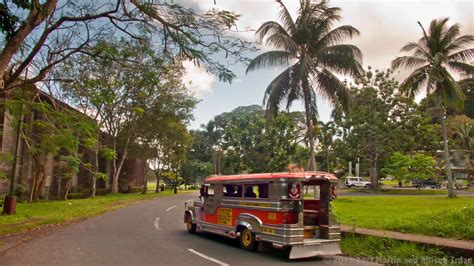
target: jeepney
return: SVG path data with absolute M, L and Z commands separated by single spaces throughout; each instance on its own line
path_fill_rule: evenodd
M 340 239 L 340 227 L 331 215 L 330 201 L 335 197 L 337 179 L 333 174 L 322 172 L 284 172 L 282 173 L 271 173 L 249 174 L 222 176 L 211 176 L 206 179 L 200 191 L 200 199 L 191 203 L 185 202 L 185 208 L 184 221 L 189 232 L 203 231 L 217 234 L 239 240 L 241 247 L 247 250 L 256 250 L 259 242 L 266 242 L 278 247 L 291 247 L 290 259 L 302 258 L 325 255 L 334 255 L 341 254 L 339 245 Z M 312 197 L 303 197 L 306 186 L 311 191 Z

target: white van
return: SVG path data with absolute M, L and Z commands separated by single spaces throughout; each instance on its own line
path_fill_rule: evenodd
M 361 177 L 357 177 L 347 176 L 345 180 L 345 185 L 348 187 L 359 187 L 370 188 L 370 182 L 366 181 Z

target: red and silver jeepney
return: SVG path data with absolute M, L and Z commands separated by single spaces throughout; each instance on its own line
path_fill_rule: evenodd
M 340 238 L 340 228 L 331 216 L 330 201 L 334 198 L 337 179 L 333 174 L 322 172 L 289 172 L 284 173 L 269 173 L 220 176 L 213 176 L 206 178 L 201 190 L 200 200 L 192 203 L 185 203 L 185 211 L 184 220 L 190 233 L 194 233 L 198 230 L 218 234 L 239 240 L 242 247 L 248 250 L 256 250 L 259 242 L 267 242 L 279 247 L 291 246 L 290 259 L 326 255 L 335 255 L 341 253 L 339 246 Z M 309 187 L 313 198 L 304 198 L 305 187 Z

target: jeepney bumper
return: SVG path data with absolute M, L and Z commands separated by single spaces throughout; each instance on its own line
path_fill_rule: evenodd
M 340 240 L 331 240 L 321 241 L 316 240 L 312 241 L 305 241 L 301 244 L 292 245 L 290 254 L 288 259 L 296 259 L 320 256 L 337 255 L 342 254 L 339 244 Z

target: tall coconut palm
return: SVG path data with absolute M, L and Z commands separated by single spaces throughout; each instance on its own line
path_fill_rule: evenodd
M 392 61 L 392 68 L 396 69 L 401 68 L 414 69 L 412 73 L 402 82 L 401 89 L 408 95 L 413 96 L 425 88 L 428 94 L 435 94 L 438 102 L 439 120 L 441 125 L 444 148 L 444 155 L 446 175 L 448 180 L 448 194 L 450 198 L 455 196 L 452 176 L 447 134 L 445 123 L 446 107 L 450 106 L 459 108 L 463 105 L 465 97 L 458 83 L 454 80 L 449 71 L 460 71 L 471 75 L 474 71 L 474 66 L 464 62 L 474 59 L 474 49 L 465 49 L 474 43 L 474 35 L 460 35 L 460 24 L 455 24 L 448 26 L 448 17 L 432 20 L 427 32 L 419 22 L 424 35 L 416 42 L 411 42 L 405 45 L 400 52 L 405 52 L 409 55 L 398 57 Z
M 341 44 L 344 39 L 358 35 L 359 31 L 351 26 L 345 25 L 334 28 L 334 24 L 341 19 L 340 13 L 341 9 L 337 7 L 329 7 L 326 1 L 317 2 L 310 0 L 301 0 L 297 19 L 293 19 L 282 1 L 277 0 L 280 6 L 280 11 L 279 15 L 281 22 L 269 21 L 262 24 L 256 33 L 257 40 L 275 50 L 262 53 L 252 60 L 247 68 L 247 72 L 262 68 L 277 66 L 283 66 L 288 67 L 274 79 L 267 87 L 263 101 L 267 109 L 267 114 L 275 114 L 282 103 L 288 109 L 295 100 L 302 99 L 304 103 L 306 117 L 307 131 L 310 149 L 310 170 L 316 170 L 313 121 L 317 113 L 316 96 L 321 95 L 333 103 L 337 103 L 347 107 L 349 99 L 348 90 L 334 73 L 338 73 L 353 76 L 359 76 L 363 71 L 361 64 L 362 58 L 362 53 L 355 45 Z

